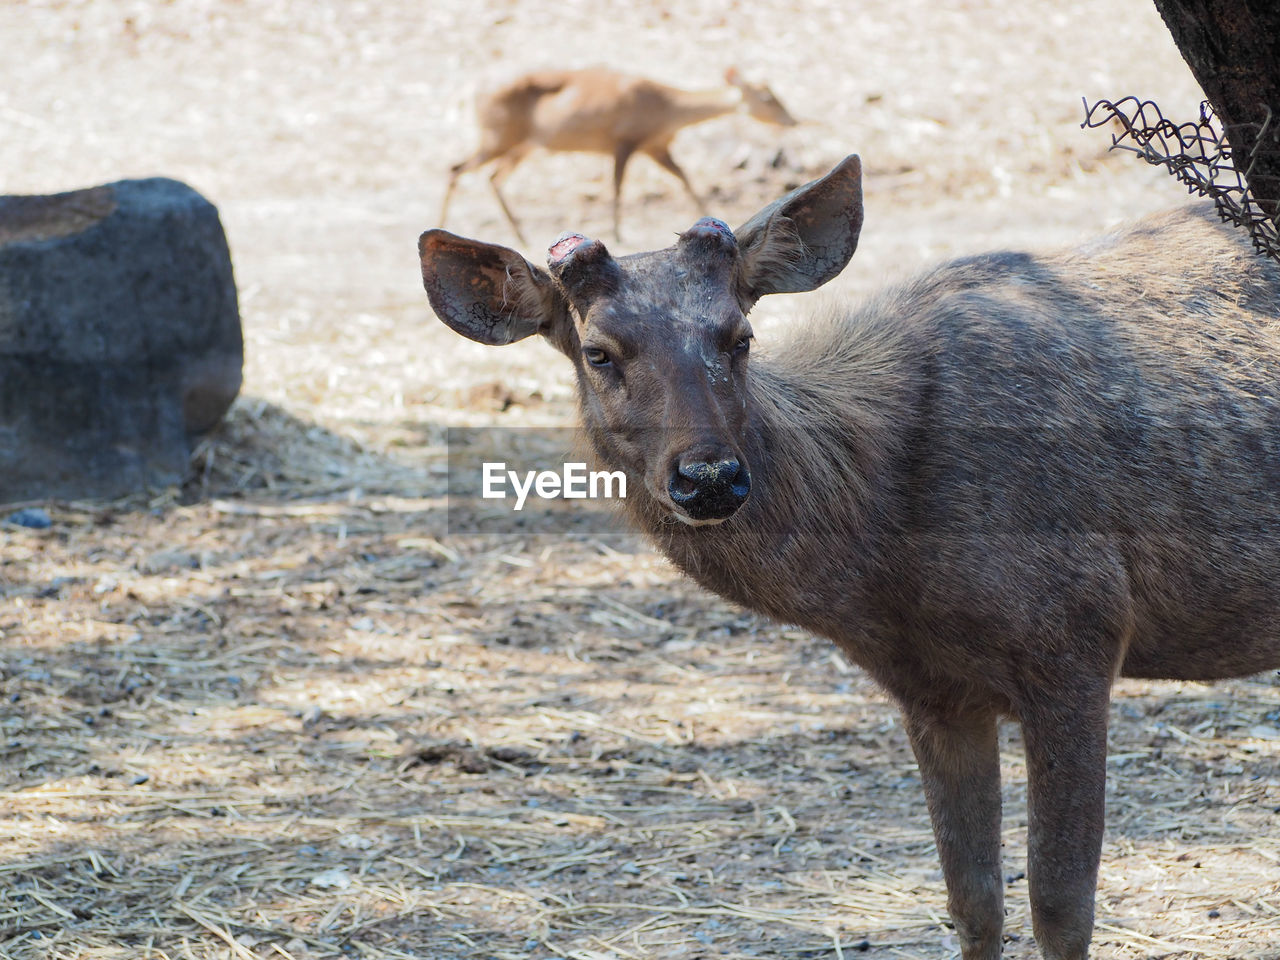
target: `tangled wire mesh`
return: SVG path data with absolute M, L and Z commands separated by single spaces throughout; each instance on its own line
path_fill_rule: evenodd
M 1244 165 L 1235 163 L 1227 130 L 1221 126 L 1208 100 L 1201 104 L 1199 120 L 1177 124 L 1164 117 L 1156 103 L 1129 96 L 1117 101 L 1100 100 L 1091 106 L 1085 101 L 1086 118 L 1080 126 L 1094 128 L 1114 122 L 1124 129 L 1119 133 L 1112 133 L 1112 148 L 1132 151 L 1152 165 L 1164 166 L 1168 172 L 1187 185 L 1189 191 L 1212 198 L 1221 218 L 1248 230 L 1257 251 L 1280 262 L 1280 231 L 1276 217 L 1267 213 L 1265 207 L 1280 212 L 1280 183 L 1272 176 L 1255 171 L 1261 158 L 1272 162 L 1273 170 L 1280 157 L 1280 124 L 1276 124 L 1268 106 L 1262 123 L 1240 124 L 1236 142 L 1252 144 Z

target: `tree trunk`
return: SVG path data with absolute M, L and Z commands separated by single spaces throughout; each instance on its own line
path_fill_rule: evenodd
M 1280 3 L 1275 0 L 1153 0 L 1179 48 L 1225 129 L 1236 169 L 1246 177 L 1255 202 L 1274 223 L 1280 213 L 1280 87 Z M 1259 129 L 1268 117 L 1268 108 L 1272 115 L 1261 145 L 1257 144 Z

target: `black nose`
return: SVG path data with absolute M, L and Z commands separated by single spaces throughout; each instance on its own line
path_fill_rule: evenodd
M 672 501 L 693 519 L 702 520 L 728 518 L 746 501 L 750 491 L 750 478 L 748 470 L 735 456 L 729 455 L 714 460 L 686 455 L 680 457 L 673 465 L 668 488 Z

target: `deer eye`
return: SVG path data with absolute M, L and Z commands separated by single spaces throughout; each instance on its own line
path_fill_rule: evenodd
M 591 347 L 586 347 L 583 352 L 586 359 L 592 366 L 601 367 L 607 367 L 611 365 L 611 360 L 608 354 L 602 349 Z

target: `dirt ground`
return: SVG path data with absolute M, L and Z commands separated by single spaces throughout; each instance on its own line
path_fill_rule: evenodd
M 1064 242 L 1182 200 L 1179 186 L 1126 155 L 1107 154 L 1105 133 L 1079 130 L 1082 97 L 1151 96 L 1172 116 L 1193 116 L 1200 95 L 1147 0 L 806 2 L 511 0 L 178 0 L 172 3 L 11 1 L 0 5 L 0 193 L 45 193 L 156 173 L 188 181 L 219 206 L 235 262 L 246 340 L 246 386 L 226 425 L 197 451 L 186 486 L 120 503 L 50 503 L 51 530 L 0 527 L 0 956 L 22 960 L 337 957 L 513 960 L 679 958 L 948 958 L 957 953 L 916 769 L 893 707 L 823 641 L 752 617 L 695 590 L 635 536 L 447 536 L 444 521 L 446 427 L 571 424 L 567 371 L 538 343 L 491 351 L 461 341 L 431 317 L 418 278 L 415 237 L 435 222 L 447 168 L 475 146 L 474 93 L 529 68 L 607 63 L 689 87 L 713 86 L 730 63 L 767 82 L 804 124 L 782 132 L 731 116 L 683 132 L 673 152 L 731 224 L 855 150 L 867 164 L 867 220 L 859 252 L 833 293 L 852 297 L 949 253 Z M 1215 685 L 1122 682 L 1117 690 L 1095 956 L 1102 958 L 1280 958 L 1280 683 L 1274 675 Z M 507 194 L 539 246 L 567 228 L 608 235 L 609 162 L 600 156 L 534 155 L 511 178 Z M 642 158 L 625 184 L 623 251 L 662 245 L 697 216 L 677 184 Z M 1008 957 L 1035 956 L 1025 898 L 1025 789 L 1018 731 L 1004 731 Z M 459 232 L 514 244 L 481 175 L 462 181 L 447 226 Z M 759 340 L 803 311 L 818 294 L 760 304 Z

